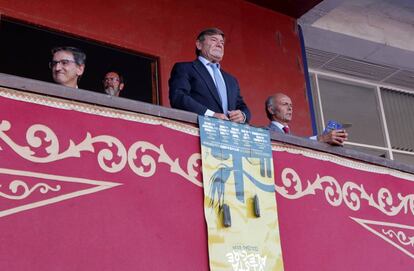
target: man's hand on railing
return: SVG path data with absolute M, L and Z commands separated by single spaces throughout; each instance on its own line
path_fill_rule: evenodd
M 234 122 L 240 123 L 244 123 L 246 118 L 242 111 L 240 110 L 231 110 L 233 111 L 228 111 L 229 119 Z
M 318 136 L 317 138 L 319 142 L 324 142 L 332 145 L 339 146 L 343 146 L 345 141 L 348 140 L 348 133 L 344 130 L 331 130 L 329 132 Z
M 219 113 L 214 113 L 213 117 L 214 116 L 216 118 L 225 120 L 229 120 L 229 119 L 225 114 Z

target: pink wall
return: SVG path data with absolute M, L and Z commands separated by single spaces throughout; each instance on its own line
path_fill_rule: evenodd
M 75 0 L 71 1 L 30 0 L 24 1 L 0 0 L 0 14 L 84 37 L 159 57 L 160 63 L 161 99 L 163 105 L 169 106 L 168 95 L 168 82 L 170 70 L 176 61 L 194 60 L 194 39 L 201 29 L 212 26 L 220 27 L 227 35 L 226 53 L 222 64 L 224 68 L 238 78 L 242 93 L 253 114 L 252 125 L 266 125 L 267 121 L 264 111 L 264 101 L 267 96 L 278 90 L 282 90 L 290 95 L 294 101 L 295 111 L 292 129 L 297 135 L 309 135 L 311 131 L 309 109 L 306 97 L 304 77 L 300 64 L 301 60 L 299 39 L 294 30 L 294 19 L 240 0 L 182 1 L 165 0 L 139 1 L 124 0 L 88 1 Z

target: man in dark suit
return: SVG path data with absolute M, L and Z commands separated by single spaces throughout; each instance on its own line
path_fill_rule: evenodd
M 290 134 L 290 129 L 288 125 L 292 119 L 293 113 L 293 105 L 290 97 L 285 94 L 281 93 L 275 93 L 275 94 L 267 98 L 265 104 L 265 110 L 270 122 L 269 127 L 268 125 L 269 130 L 278 133 Z M 342 146 L 347 139 L 348 139 L 348 135 L 346 131 L 342 129 L 337 130 L 331 130 L 321 135 L 313 136 L 309 139 L 316 140 L 333 145 L 337 145 Z
M 221 69 L 219 63 L 222 59 L 224 54 L 224 33 L 220 30 L 216 28 L 210 28 L 201 32 L 198 36 L 196 42 L 196 51 L 197 59 L 192 62 L 188 62 L 176 63 L 171 72 L 171 76 L 169 80 L 169 96 L 171 107 L 190 111 L 200 115 L 211 116 L 240 123 L 247 123 L 250 119 L 250 112 L 241 95 L 237 80 L 231 75 Z

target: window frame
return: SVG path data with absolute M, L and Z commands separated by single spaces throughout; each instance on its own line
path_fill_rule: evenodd
M 312 95 L 317 95 L 313 97 L 314 103 L 314 110 L 318 110 L 315 115 L 316 117 L 317 127 L 322 129 L 319 133 L 325 129 L 325 117 L 323 112 L 322 101 L 319 84 L 319 79 L 324 78 L 335 81 L 358 86 L 375 88 L 377 103 L 379 107 L 381 127 L 384 133 L 385 147 L 348 141 L 344 143 L 346 145 L 368 148 L 369 149 L 386 151 L 388 159 L 394 160 L 394 153 L 410 155 L 414 156 L 414 152 L 404 151 L 392 149 L 391 142 L 384 110 L 383 99 L 381 93 L 381 88 L 389 89 L 408 94 L 414 95 L 414 88 L 413 90 L 397 87 L 393 85 L 383 84 L 380 82 L 375 82 L 371 81 L 338 74 L 319 70 L 317 69 L 309 69 L 309 76 L 312 82 L 311 86 L 315 88 L 311 90 Z

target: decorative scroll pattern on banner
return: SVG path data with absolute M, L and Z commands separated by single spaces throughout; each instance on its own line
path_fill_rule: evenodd
M 396 191 L 384 184 L 380 187 L 372 188 L 369 184 L 365 185 L 363 181 L 359 182 L 349 180 L 339 181 L 333 176 L 328 175 L 322 176 L 315 172 L 314 179 L 301 180 L 299 170 L 287 165 L 279 169 L 280 178 L 275 187 L 276 192 L 285 199 L 295 200 L 310 196 L 320 196 L 332 207 L 345 206 L 350 210 L 356 212 L 362 209 L 366 211 L 370 208 L 381 215 L 385 215 L 394 220 L 400 215 L 414 216 L 414 194 L 409 191 L 402 192 Z M 300 155 L 308 158 L 315 159 L 366 172 L 391 176 L 410 182 L 414 181 L 413 175 L 393 169 L 365 163 L 325 153 L 298 147 L 289 146 L 285 144 L 273 143 L 272 146 L 273 151 L 280 152 L 284 152 L 295 155 Z M 414 226 L 351 217 L 351 219 L 395 248 L 414 259 Z
M 156 163 L 155 159 L 151 156 L 146 154 L 141 157 L 141 163 L 145 166 L 151 167 L 146 171 L 142 166 L 137 167 L 134 162 L 135 159 L 137 159 L 136 153 L 140 148 L 142 152 L 149 150 L 158 153 L 158 163 L 164 163 L 170 166 L 170 171 L 183 177 L 198 186 L 202 186 L 202 184 L 197 178 L 198 173 L 195 169 L 198 165 L 200 159 L 201 161 L 201 155 L 198 153 L 193 153 L 189 158 L 187 162 L 187 171 L 183 170 L 180 166 L 178 157 L 174 160 L 172 160 L 165 150 L 162 144 L 158 147 L 150 143 L 143 141 L 138 141 L 132 145 L 129 149 L 128 154 L 128 162 L 131 169 L 139 176 L 148 177 L 152 176 L 155 172 L 156 167 Z
M 186 133 L 191 135 L 198 136 L 199 132 L 198 128 L 190 125 L 155 117 L 125 111 L 87 104 L 50 97 L 47 97 L 31 93 L 26 93 L 6 88 L 0 87 L 0 97 L 3 97 L 15 100 L 33 103 L 61 109 L 72 110 L 85 113 L 102 116 L 121 119 L 148 124 L 157 125 L 161 125 L 174 130 Z
M 334 178 L 330 176 L 326 176 L 320 177 L 318 174 L 313 182 L 308 181 L 305 187 L 295 170 L 291 168 L 286 168 L 281 171 L 282 186 L 275 185 L 276 192 L 282 196 L 289 199 L 298 199 L 310 195 L 314 195 L 319 191 L 324 193 L 326 201 L 331 205 L 337 207 L 343 203 L 353 211 L 358 211 L 364 202 L 368 205 L 380 211 L 384 214 L 392 217 L 401 213 L 414 215 L 414 194 L 403 195 L 399 192 L 396 197 L 386 188 L 380 188 L 376 194 L 367 192 L 362 184 L 358 184 L 348 181 L 342 185 Z
M 71 177 L 41 173 L 29 171 L 16 170 L 12 169 L 0 168 L 0 174 L 16 176 L 27 178 L 34 182 L 38 181 L 34 186 L 30 187 L 26 182 L 15 179 L 7 186 L 11 192 L 5 190 L 0 184 L 0 197 L 13 201 L 20 200 L 25 200 L 24 203 L 18 202 L 7 207 L 2 205 L 0 208 L 0 218 L 6 216 L 18 213 L 24 211 L 56 203 L 62 201 L 113 188 L 123 184 L 119 183 L 97 180 Z M 78 189 L 71 191 L 64 191 L 65 185 L 66 183 L 79 184 Z M 36 190 L 47 196 L 36 199 L 30 199 L 29 195 L 35 195 Z M 49 184 L 44 183 L 44 180 L 48 180 Z
M 367 172 L 371 172 L 381 174 L 385 174 L 404 179 L 414 182 L 414 175 L 410 174 L 400 171 L 385 167 L 378 166 L 361 162 L 354 160 L 317 151 L 313 151 L 308 149 L 295 146 L 296 147 L 287 146 L 286 144 L 278 145 L 283 143 L 272 142 L 272 150 L 279 152 L 283 151 L 288 153 L 302 155 L 306 157 L 312 158 L 323 161 L 327 161 L 343 166 Z
M 0 197 L 1 197 L 12 200 L 20 200 L 24 199 L 28 197 L 34 192 L 39 189 L 40 193 L 45 194 L 51 191 L 55 192 L 60 191 L 61 187 L 60 185 L 56 185 L 55 187 L 52 187 L 44 183 L 38 183 L 31 187 L 23 181 L 19 180 L 13 180 L 9 185 L 9 190 L 10 190 L 12 194 L 6 193 L 5 192 L 0 190 Z M 22 193 L 18 194 L 18 191 L 22 191 Z M 0 188 L 2 188 L 2 185 L 0 185 Z
M 385 235 L 386 235 L 391 238 L 391 239 L 396 238 L 399 243 L 405 246 L 409 246 L 414 247 L 414 235 L 409 236 L 404 233 L 403 231 L 399 231 L 389 230 L 382 229 L 382 233 Z
M 11 129 L 10 121 L 4 120 L 0 122 L 0 139 L 6 143 L 16 154 L 29 161 L 37 163 L 48 163 L 72 157 L 80 158 L 83 152 L 90 152 L 95 153 L 94 143 L 105 143 L 109 148 L 99 150 L 97 154 L 97 160 L 101 169 L 109 173 L 115 173 L 124 169 L 127 163 L 134 173 L 143 177 L 151 177 L 155 172 L 157 166 L 157 162 L 166 164 L 170 166 L 170 171 L 183 177 L 192 183 L 198 186 L 202 186 L 202 183 L 197 179 L 198 173 L 196 168 L 201 157 L 199 153 L 192 154 L 188 159 L 186 165 L 186 171 L 181 168 L 178 158 L 172 159 L 167 153 L 162 144 L 158 147 L 146 141 L 137 141 L 127 150 L 121 141 L 113 136 L 103 135 L 92 137 L 90 133 L 87 133 L 84 140 L 76 145 L 71 139 L 68 148 L 62 152 L 59 147 L 59 140 L 57 136 L 49 127 L 40 124 L 36 124 L 29 127 L 26 133 L 26 138 L 28 146 L 21 146 L 16 143 L 5 133 Z M 31 148 L 42 148 L 44 142 L 36 134 L 42 131 L 45 136 L 44 141 L 49 144 L 44 149 L 48 155 L 44 157 L 39 157 Z M 137 166 L 134 162 L 138 159 L 137 152 L 139 149 L 141 153 L 145 153 L 148 149 L 152 154 L 143 154 L 140 158 L 141 166 Z M 104 161 L 112 161 L 115 155 L 120 158 L 118 163 L 112 162 L 109 166 Z M 110 148 L 114 146 L 118 149 L 115 154 Z M 152 155 L 154 152 L 159 155 L 157 161 Z M 150 168 L 145 170 L 144 166 Z
M 414 227 L 406 225 L 386 222 L 381 221 L 369 220 L 352 217 L 349 217 L 370 232 L 376 235 L 407 255 L 414 259 Z

